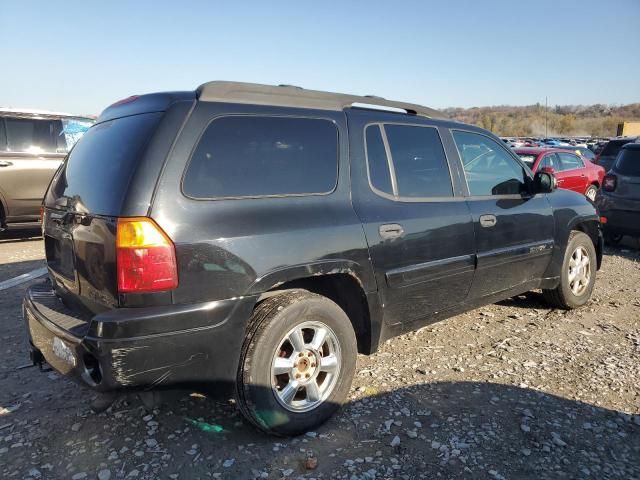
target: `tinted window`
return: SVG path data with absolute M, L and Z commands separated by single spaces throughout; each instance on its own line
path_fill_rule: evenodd
M 601 156 L 616 156 L 622 147 L 626 144 L 631 142 L 631 140 L 610 140 L 604 147 L 601 153 Z
M 394 166 L 399 197 L 447 197 L 453 195 L 452 185 L 448 165 L 439 135 L 436 128 L 400 125 L 384 125 Z
M 5 123 L 7 142 L 7 150 L 14 152 L 43 153 L 65 153 L 67 149 L 65 137 L 62 134 L 62 124 L 61 120 L 26 119 L 20 118 L 5 118 Z
M 73 203 L 76 210 L 108 215 L 118 215 L 131 178 L 145 147 L 163 113 L 148 113 L 125 117 L 95 125 L 89 129 L 74 147 L 64 167 L 54 179 L 46 197 L 46 205 L 53 205 L 56 198 L 67 197 L 69 202 Z
M 525 181 L 526 175 L 524 168 L 500 145 L 490 138 L 483 135 L 460 131 L 453 131 L 453 135 L 462 160 L 469 190 L 472 196 L 504 195 L 522 194 L 527 190 Z
M 371 185 L 378 190 L 388 194 L 393 194 L 391 179 L 388 161 L 384 145 L 380 128 L 378 125 L 373 125 L 366 128 L 366 142 L 367 160 Z
M 204 133 L 193 155 L 184 180 L 183 190 L 187 195 L 198 198 L 249 197 L 276 195 L 326 193 L 333 190 L 337 182 L 338 142 L 337 128 L 328 120 L 300 118 L 239 116 L 231 116 L 214 120 Z
M 558 153 L 561 162 L 562 170 L 570 170 L 574 169 L 583 168 L 584 166 L 581 160 L 576 156 L 571 154 L 563 153 Z
M 622 149 L 617 159 L 615 166 L 615 170 L 619 173 L 623 175 L 636 176 L 640 176 L 640 149 Z

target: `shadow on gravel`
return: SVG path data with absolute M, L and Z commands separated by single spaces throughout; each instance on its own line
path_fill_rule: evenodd
M 550 307 L 544 300 L 541 292 L 537 291 L 531 291 L 496 303 L 496 305 L 526 309 L 543 309 L 549 311 Z
M 0 233 L 0 245 L 8 243 L 24 242 L 27 241 L 41 240 L 42 238 L 40 227 L 32 228 L 17 229 L 5 231 Z
M 530 389 L 498 384 L 470 382 L 433 382 L 382 393 L 365 387 L 326 424 L 298 438 L 280 438 L 266 435 L 244 422 L 233 404 L 185 394 L 167 400 L 149 415 L 134 397 L 118 401 L 108 412 L 98 415 L 78 412 L 78 405 L 52 406 L 51 393 L 44 398 L 34 395 L 19 410 L 0 420 L 25 425 L 37 418 L 37 424 L 28 441 L 32 452 L 38 452 L 38 463 L 51 465 L 52 478 L 70 477 L 77 472 L 86 472 L 92 478 L 99 469 L 109 468 L 115 477 L 164 478 L 177 473 L 180 478 L 269 479 L 292 478 L 346 478 L 350 479 L 419 478 L 637 478 L 640 472 L 640 418 L 634 416 Z M 78 400 L 79 387 L 57 383 L 56 387 L 68 390 L 63 403 Z M 17 455 L 27 455 L 26 449 L 11 449 L 12 465 Z M 308 469 L 309 456 L 318 462 L 313 470 Z M 29 470 L 28 459 L 24 457 L 24 474 Z M 32 418 L 26 416 L 27 408 L 37 414 Z M 55 438 L 46 433 L 56 431 Z
M 0 282 L 8 280 L 36 269 L 42 268 L 46 265 L 44 260 L 25 260 L 27 261 L 22 261 L 0 264 Z

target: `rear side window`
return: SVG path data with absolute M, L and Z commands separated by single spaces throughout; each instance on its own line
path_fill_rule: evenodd
M 397 183 L 399 197 L 448 197 L 453 196 L 453 192 L 449 169 L 443 147 L 437 130 L 432 127 L 397 125 L 385 125 Z
M 562 170 L 570 170 L 582 168 L 585 166 L 580 159 L 576 156 L 572 154 L 564 153 L 559 153 L 557 154 L 560 158 L 561 163 L 562 167 Z
M 371 184 L 376 189 L 399 198 L 416 198 L 449 197 L 454 195 L 447 161 L 437 129 L 432 127 L 390 124 L 368 126 L 366 131 L 367 159 Z M 386 136 L 391 157 L 390 162 L 386 154 L 383 140 Z
M 315 194 L 325 194 L 333 191 L 337 183 L 338 165 L 338 131 L 332 121 L 322 119 L 257 116 L 229 116 L 213 120 L 202 136 L 193 154 L 183 181 L 183 190 L 186 195 L 195 198 L 227 198 Z
M 452 131 L 454 139 L 462 161 L 469 190 L 472 196 L 515 195 L 526 193 L 526 173 L 523 167 L 506 151 L 504 147 L 489 137 L 471 132 L 459 131 Z
M 163 114 L 159 113 L 146 113 L 116 119 L 92 126 L 77 143 L 71 152 L 64 167 L 54 178 L 46 198 L 46 205 L 53 206 L 56 198 L 67 197 L 67 203 L 76 210 L 108 215 L 119 215 L 122 203 L 127 193 L 128 186 L 146 146 Z
M 636 176 L 640 176 L 640 149 L 622 149 L 617 159 L 615 166 L 615 171 L 623 175 Z
M 67 149 L 66 139 L 62 131 L 62 121 L 54 119 L 44 119 L 10 118 L 4 118 L 4 123 L 7 147 L 7 151 L 23 153 L 65 153 Z

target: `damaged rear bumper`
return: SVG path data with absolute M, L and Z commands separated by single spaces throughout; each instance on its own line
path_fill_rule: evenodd
M 246 324 L 256 299 L 252 297 L 224 300 L 191 305 L 115 309 L 86 319 L 69 310 L 54 294 L 49 282 L 30 287 L 23 302 L 23 314 L 32 350 L 32 359 L 42 358 L 56 370 L 97 391 L 106 392 L 127 389 L 146 389 L 182 385 L 228 388 L 234 383 Z

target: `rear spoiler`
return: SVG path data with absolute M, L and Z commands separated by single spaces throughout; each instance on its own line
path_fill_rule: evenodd
M 118 118 L 145 113 L 158 112 L 166 111 L 173 103 L 180 101 L 196 101 L 196 92 L 190 91 L 180 91 L 178 92 L 169 92 L 148 94 L 129 97 L 114 103 L 108 107 L 101 113 L 96 121 L 96 124 Z

